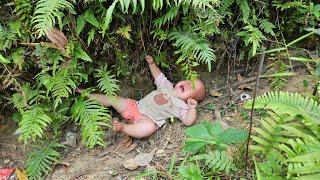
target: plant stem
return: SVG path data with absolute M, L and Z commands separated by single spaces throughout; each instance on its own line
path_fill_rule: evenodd
M 264 62 L 265 56 L 265 48 L 266 47 L 262 46 L 262 55 L 261 55 L 259 63 L 257 76 L 256 81 L 254 92 L 253 100 L 252 105 L 250 112 L 250 120 L 249 133 L 247 143 L 245 157 L 245 164 L 247 168 L 248 159 L 248 155 L 250 140 L 252 130 L 253 120 L 253 111 L 256 98 L 256 96 L 258 92 L 259 80 L 261 75 L 262 67 Z

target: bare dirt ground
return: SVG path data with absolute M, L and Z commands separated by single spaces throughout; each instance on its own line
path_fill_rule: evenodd
M 109 143 L 107 147 L 89 150 L 82 146 L 80 142 L 74 147 L 69 147 L 62 153 L 64 157 L 61 164 L 57 165 L 54 169 L 52 174 L 47 177 L 47 179 L 68 179 L 72 180 L 91 179 L 133 179 L 147 169 L 156 169 L 163 179 L 170 179 L 170 175 L 166 174 L 166 170 L 170 161 L 174 155 L 178 161 L 183 160 L 183 155 L 181 151 L 183 144 L 185 126 L 180 123 L 177 119 L 173 122 L 169 122 L 149 138 L 139 139 L 134 139 L 131 141 L 124 141 L 124 136 L 119 134 L 114 134 L 110 129 L 106 135 L 106 139 Z M 222 120 L 227 126 L 242 128 L 248 128 L 249 122 L 246 116 L 246 111 L 241 108 L 243 103 L 240 99 L 240 94 L 247 93 L 253 97 L 253 92 L 254 82 L 246 83 L 232 88 L 228 87 L 223 89 L 219 85 L 225 85 L 226 81 L 222 78 L 215 77 L 213 73 L 200 73 L 205 81 L 209 95 L 205 101 L 200 104 L 198 109 L 199 115 L 198 122 L 203 120 L 214 121 L 218 119 Z M 12 135 L 16 127 L 14 122 L 5 120 L 3 115 L 0 121 L 8 123 L 1 126 L 0 131 L 0 167 L 18 167 L 23 168 L 28 149 L 17 141 L 17 137 Z M 297 70 L 296 75 L 289 78 L 283 91 L 296 92 L 308 92 L 312 91 L 312 87 L 303 88 L 303 80 L 309 78 L 305 74 L 304 70 Z M 140 167 L 135 170 L 129 170 L 124 167 L 124 162 L 129 159 L 141 153 L 153 153 L 154 155 L 152 160 L 148 166 Z M 152 87 L 152 83 L 142 88 L 139 86 L 135 89 L 129 86 L 121 86 L 122 90 L 120 94 L 127 97 L 136 98 L 148 92 Z M 263 78 L 260 83 L 259 94 L 270 91 L 269 80 Z M 234 82 L 241 81 L 250 78 L 243 76 L 234 76 Z M 212 90 L 221 88 L 218 92 Z M 221 118 L 216 116 L 221 115 Z

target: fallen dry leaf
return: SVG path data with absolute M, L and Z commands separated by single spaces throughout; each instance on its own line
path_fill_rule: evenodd
M 209 94 L 214 97 L 219 97 L 223 95 L 223 94 L 219 92 L 216 90 L 211 90 L 210 89 Z
M 252 84 L 241 84 L 240 86 L 239 84 L 239 89 L 243 90 L 246 89 L 252 90 L 253 89 L 251 85 Z
M 16 174 L 18 178 L 18 180 L 28 180 L 28 178 L 26 174 L 26 171 L 25 170 L 21 170 L 17 168 L 15 171 Z
M 45 32 L 46 34 L 46 35 L 50 41 L 56 45 L 59 49 L 64 50 L 65 50 L 65 47 L 68 43 L 67 37 L 64 34 L 64 33 L 59 30 L 55 28 L 52 28 L 54 29 Z
M 136 162 L 134 158 L 130 158 L 132 159 L 127 159 L 123 164 L 123 165 L 126 169 L 133 170 L 137 169 L 139 166 Z
M 155 155 L 157 157 L 161 157 L 166 156 L 166 154 L 165 150 L 161 149 L 157 149 L 159 150 L 156 150 Z

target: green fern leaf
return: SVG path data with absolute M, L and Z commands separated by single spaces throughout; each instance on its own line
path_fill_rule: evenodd
M 104 18 L 104 22 L 102 28 L 102 35 L 104 36 L 106 30 L 109 29 L 109 24 L 111 23 L 112 19 L 112 15 L 115 7 L 118 1 L 119 0 L 115 0 L 115 2 L 114 0 L 111 6 L 109 6 L 109 8 L 107 10 L 106 14 Z
M 80 34 L 85 26 L 86 22 L 85 17 L 83 15 L 79 15 L 81 16 L 78 16 L 76 24 L 76 34 L 79 35 L 80 35 Z
M 250 14 L 250 8 L 248 3 L 247 0 L 236 0 L 237 4 L 239 5 L 242 12 L 242 16 L 243 14 L 242 18 L 244 23 L 248 23 L 248 19 Z
M 273 24 L 266 19 L 265 19 L 263 20 L 262 20 L 260 24 L 260 28 L 264 30 L 265 32 L 271 34 L 269 35 L 275 36 L 275 34 L 273 30 L 275 28 L 276 28 Z
M 48 143 L 44 143 L 40 146 L 34 146 L 34 147 L 33 151 L 29 154 L 26 163 L 27 168 L 26 171 L 28 176 L 30 180 L 37 179 L 44 179 L 45 175 L 49 174 L 52 170 L 55 164 L 59 163 L 60 162 L 61 156 L 59 152 L 58 151 L 59 149 L 65 147 L 61 144 L 57 143 L 57 141 L 53 141 Z
M 77 87 L 73 79 L 72 74 L 67 70 L 69 69 L 62 69 L 57 72 L 52 76 L 51 76 L 47 74 L 46 75 L 40 76 L 40 80 L 42 83 L 47 89 L 47 96 L 50 92 L 52 97 L 55 99 L 54 102 L 54 106 L 55 108 L 60 104 L 62 103 L 62 99 L 64 98 L 68 98 L 70 94 L 72 94 Z
M 20 122 L 19 123 L 19 127 L 17 131 L 22 133 L 19 137 L 19 140 L 21 140 L 26 144 L 29 139 L 35 140 L 38 137 L 42 137 L 44 133 L 45 128 L 50 124 L 51 124 L 52 120 L 45 112 L 41 107 L 37 106 L 33 106 L 31 109 L 26 111 L 22 113 L 22 117 Z
M 165 24 L 173 21 L 174 19 L 177 15 L 179 11 L 180 6 L 174 6 L 172 7 L 171 7 L 167 13 L 157 19 L 156 18 L 153 22 L 154 26 L 158 27 L 159 28 Z
M 115 77 L 114 75 L 110 75 L 110 72 L 104 69 L 95 70 L 97 71 L 97 73 L 95 77 L 99 78 L 97 82 L 98 82 L 98 86 L 102 92 L 104 92 L 108 97 L 112 97 L 116 96 L 115 92 L 119 90 L 119 86 L 117 84 L 119 81 L 113 78 Z
M 79 124 L 80 124 L 82 133 L 82 142 L 89 148 L 93 148 L 94 146 L 98 144 L 98 145 L 105 146 L 104 139 L 103 141 L 104 134 L 103 127 L 110 127 L 111 116 L 108 110 L 102 106 L 98 104 L 92 100 L 87 100 L 77 99 L 75 103 L 73 105 L 71 109 L 72 115 L 72 119 Z
M 186 32 L 184 33 L 176 31 L 169 33 L 169 39 L 171 40 L 175 40 L 174 45 L 175 46 L 181 49 L 177 51 L 182 54 L 178 61 L 176 62 L 178 63 L 184 60 L 191 55 L 188 54 L 191 52 L 198 62 L 207 64 L 209 72 L 211 71 L 211 64 L 214 60 L 215 62 L 215 57 L 214 50 L 210 48 L 210 44 L 207 42 L 206 38 L 195 34 Z
M 206 154 L 196 155 L 190 158 L 190 161 L 194 161 L 199 160 L 204 161 L 204 163 L 205 167 L 210 169 L 213 172 L 220 172 L 224 171 L 224 172 L 228 173 L 232 170 L 234 170 L 236 169 L 232 159 L 228 156 L 226 152 L 224 151 L 215 150 L 214 152 L 210 152 Z
M 277 113 L 278 114 L 289 114 L 294 117 L 299 115 L 301 116 L 310 123 L 320 124 L 320 107 L 318 103 L 312 99 L 307 97 L 305 98 L 301 96 L 301 95 L 297 93 L 281 92 L 270 92 L 266 94 L 261 96 L 260 96 L 256 99 L 255 106 L 254 108 L 259 109 L 270 109 Z M 251 106 L 252 101 L 251 101 L 247 103 L 246 103 L 244 107 L 246 108 L 250 108 Z
M 84 15 L 84 19 L 89 23 L 96 27 L 97 28 L 99 28 L 100 25 L 94 14 L 93 10 L 92 9 L 88 9 L 85 13 Z
M 39 33 L 38 37 L 40 38 L 41 36 L 45 35 L 45 32 L 52 29 L 56 23 L 55 18 L 60 19 L 63 15 L 63 9 L 67 8 L 72 11 L 73 11 L 73 5 L 69 2 L 66 0 L 39 0 L 37 3 L 36 10 L 35 8 L 34 16 L 32 19 L 32 24 L 34 24 L 34 29 L 36 29 L 36 32 Z

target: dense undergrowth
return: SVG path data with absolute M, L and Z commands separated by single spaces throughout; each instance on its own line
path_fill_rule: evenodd
M 195 69 L 200 67 L 209 71 L 220 70 L 226 63 L 231 70 L 238 64 L 254 64 L 262 46 L 267 46 L 266 56 L 277 72 L 271 76 L 273 89 L 280 90 L 284 86 L 286 78 L 292 72 L 288 72 L 296 61 L 305 65 L 315 82 L 313 94 L 300 95 L 274 92 L 258 99 L 256 108 L 267 108 L 268 116 L 264 117 L 253 138 L 254 144 L 256 178 L 288 178 L 319 177 L 320 158 L 319 139 L 319 80 L 320 70 L 319 63 L 320 5 L 318 1 L 301 1 L 263 0 L 259 1 L 239 0 L 155 0 L 151 1 L 139 0 L 116 0 L 112 2 L 104 0 L 18 0 L 10 1 L 1 1 L 0 18 L 0 83 L 2 112 L 9 112 L 4 109 L 13 107 L 17 110 L 12 117 L 19 125 L 19 139 L 26 144 L 35 144 L 36 148 L 27 161 L 27 173 L 32 180 L 46 176 L 61 157 L 59 153 L 63 146 L 59 142 L 64 135 L 62 130 L 69 124 L 78 124 L 82 137 L 82 142 L 86 147 L 105 146 L 104 133 L 110 125 L 111 116 L 108 110 L 95 102 L 86 98 L 90 89 L 80 95 L 75 95 L 75 89 L 81 84 L 87 83 L 112 97 L 119 89 L 118 80 L 133 72 L 142 71 L 145 65 L 142 59 L 148 53 L 154 55 L 157 63 L 165 71 L 180 70 L 185 78 L 192 78 L 197 75 Z M 232 157 L 227 151 L 229 144 L 243 143 L 247 136 L 242 130 L 228 129 L 223 131 L 219 125 L 206 123 L 187 129 L 186 152 L 194 154 L 179 164 L 179 170 L 172 167 L 179 162 L 173 160 L 167 174 L 186 179 L 201 179 L 216 176 L 227 177 L 242 168 L 243 164 L 234 164 L 233 159 L 244 157 Z M 133 86 L 137 77 L 130 76 Z M 243 145 L 237 148 L 243 151 Z M 226 133 L 225 140 L 221 136 Z M 201 127 L 203 131 L 197 132 Z

